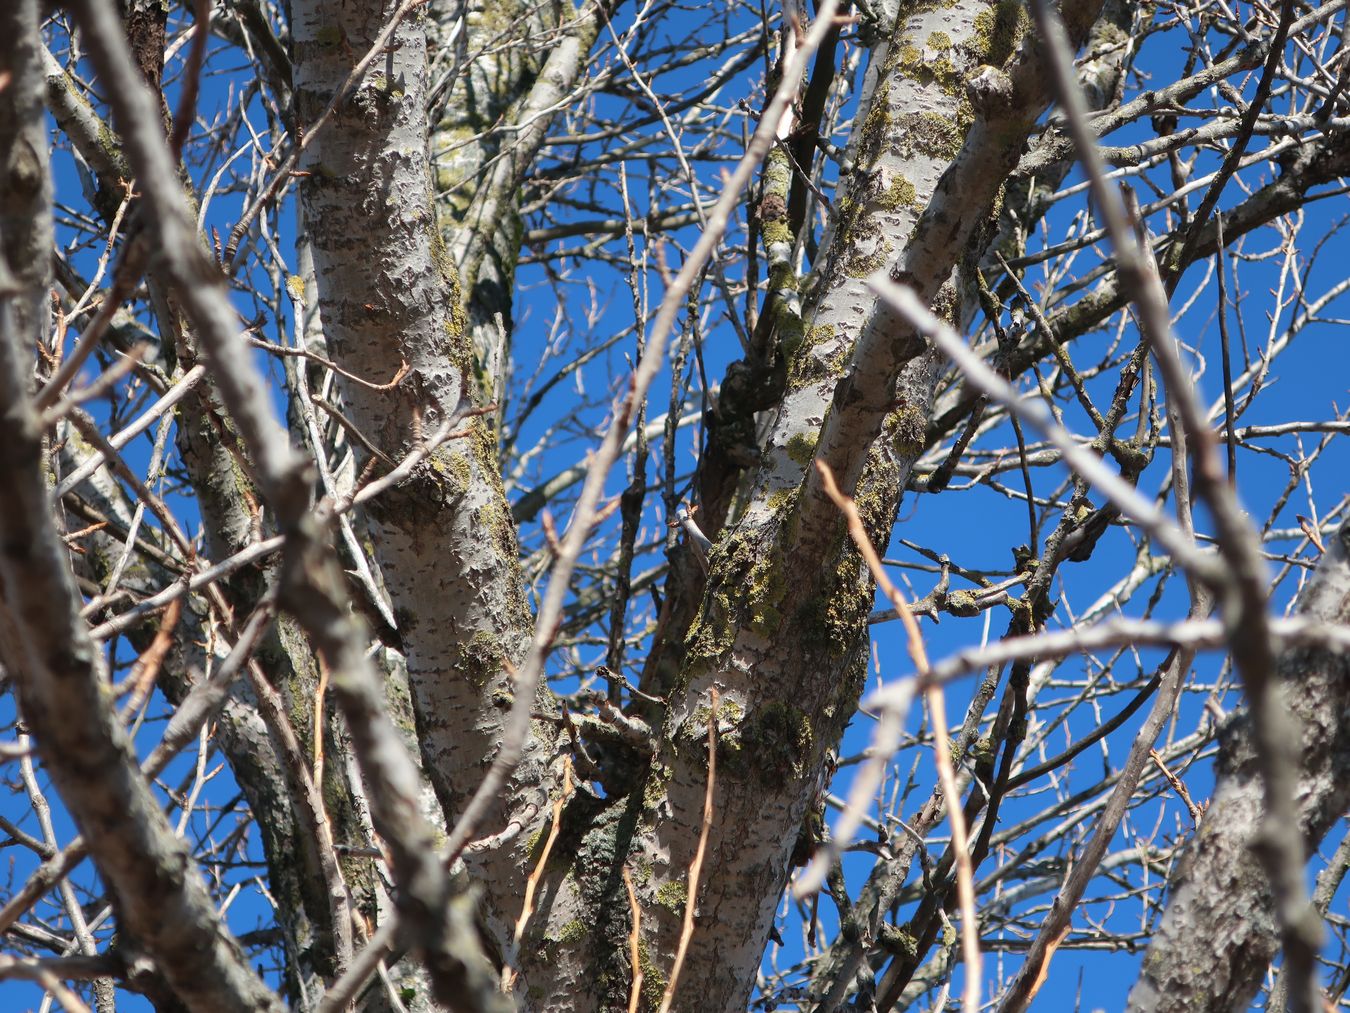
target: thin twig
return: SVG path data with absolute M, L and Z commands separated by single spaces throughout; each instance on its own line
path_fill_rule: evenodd
M 644 978 L 644 972 L 642 968 L 640 936 L 640 908 L 629 870 L 626 865 L 622 869 L 622 875 L 629 901 L 632 925 L 628 938 L 632 979 L 628 1013 L 637 1013 L 641 997 L 641 989 Z
M 710 710 L 708 718 L 708 775 L 699 841 L 689 869 L 685 909 L 679 942 L 671 972 L 658 1013 L 669 1013 L 693 932 L 699 882 L 714 814 L 714 800 L 716 773 L 718 691 L 715 686 L 710 689 Z
M 951 745 L 945 713 L 945 702 L 941 684 L 930 680 L 931 669 L 919 625 L 903 596 L 890 580 L 866 530 L 854 501 L 839 490 L 830 467 L 819 459 L 816 463 L 826 493 L 846 517 L 849 533 L 877 583 L 898 613 L 906 630 L 908 650 L 915 666 L 918 680 L 923 684 L 934 729 L 934 754 L 952 833 L 951 847 L 955 858 L 958 897 L 962 915 L 962 945 L 965 964 L 963 999 L 963 1013 L 979 1013 L 982 957 L 979 946 L 979 926 L 976 913 L 968 832 L 952 761 Z M 881 756 L 884 764 L 889 758 L 890 750 Z
M 1150 749 L 1149 755 L 1155 765 L 1167 780 L 1186 807 L 1191 818 L 1194 826 L 1198 828 L 1207 806 L 1196 804 L 1192 799 L 1185 785 L 1176 774 L 1169 769 L 1161 756 L 1156 749 Z
M 561 831 L 562 813 L 573 787 L 572 764 L 569 756 L 564 761 L 562 790 L 553 805 L 552 822 L 550 832 L 535 867 L 527 881 L 522 911 L 516 923 L 513 935 L 513 943 L 518 947 L 534 907 L 534 897 L 539 883 L 542 877 L 553 847 Z M 514 970 L 507 967 L 506 972 L 514 979 Z M 505 990 L 510 992 L 510 983 L 508 979 Z

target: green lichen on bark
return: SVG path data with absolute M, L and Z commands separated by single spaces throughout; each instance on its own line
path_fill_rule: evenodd
M 556 847 L 574 855 L 570 867 L 584 911 L 579 917 L 587 929 L 589 964 L 587 978 L 593 985 L 600 1009 L 626 1009 L 631 979 L 627 942 L 630 931 L 629 907 L 622 882 L 621 870 L 630 852 L 634 833 L 642 813 L 641 800 L 630 797 L 621 805 L 609 805 L 598 810 L 588 809 L 579 840 L 564 841 L 561 837 Z
M 912 934 L 896 926 L 884 923 L 880 928 L 878 942 L 885 950 L 902 959 L 913 959 L 917 954 L 918 950 L 917 941 Z
M 777 515 L 784 517 L 788 516 L 796 499 L 798 492 L 797 488 L 783 488 L 769 494 L 766 501 L 768 508 Z
M 902 175 L 896 175 L 890 182 L 883 194 L 878 198 L 878 202 L 883 209 L 890 211 L 895 211 L 918 206 L 917 191 L 913 184 Z
M 762 193 L 759 204 L 763 244 L 766 253 L 772 258 L 781 253 L 781 247 L 784 243 L 790 248 L 794 238 L 788 224 L 787 202 L 791 180 L 791 172 L 786 149 L 777 145 L 767 156 L 762 176 Z
M 930 49 L 921 48 L 911 43 L 904 43 L 899 47 L 898 58 L 894 61 L 896 73 L 921 85 L 935 84 L 946 93 L 954 93 L 959 79 L 959 71 L 951 56 L 944 52 L 935 52 Z
M 810 384 L 837 377 L 847 359 L 850 350 L 846 343 L 838 343 L 823 357 L 817 349 L 822 346 L 830 346 L 835 337 L 835 327 L 829 324 L 804 326 L 802 345 L 792 357 L 788 370 L 787 391 L 797 391 Z
M 968 590 L 961 590 L 947 594 L 946 602 L 946 610 L 951 614 L 958 617 L 972 617 L 978 615 L 980 611 L 977 598 L 974 593 Z
M 827 660 L 837 662 L 853 647 L 873 604 L 873 593 L 870 581 L 861 578 L 862 559 L 842 530 L 838 537 L 838 549 L 833 567 L 818 584 L 816 594 L 805 601 L 801 607 L 797 619 L 801 626 L 804 644 Z M 869 494 L 861 487 L 857 501 L 861 509 L 862 501 Z
M 905 402 L 887 415 L 883 423 L 883 435 L 890 442 L 896 453 L 901 459 L 912 460 L 918 457 L 926 447 L 927 413 L 918 406 Z
M 666 972 L 652 960 L 649 950 L 644 940 L 639 940 L 639 966 L 643 973 L 640 1009 L 648 1011 L 660 1009 L 668 982 Z
M 999 0 L 976 15 L 972 23 L 974 33 L 970 48 L 978 63 L 1001 67 L 1005 65 L 1021 43 L 1030 25 L 1030 19 L 1025 5 L 1019 0 Z
M 900 155 L 906 159 L 921 156 L 941 160 L 950 160 L 959 153 L 964 137 L 964 131 L 958 123 L 949 118 L 933 112 L 918 112 L 903 114 L 897 121 L 896 142 Z
M 431 468 L 446 479 L 448 492 L 454 496 L 459 496 L 468 490 L 472 476 L 470 463 L 464 455 L 453 451 L 445 452 L 437 451 L 428 462 Z
M 572 946 L 584 940 L 588 934 L 587 924 L 580 919 L 574 919 L 560 928 L 556 941 L 563 946 Z
M 761 531 L 754 538 L 736 533 L 715 548 L 709 560 L 714 571 L 725 576 L 709 585 L 704 604 L 687 637 L 687 659 L 680 676 L 684 681 L 692 674 L 701 674 L 717 663 L 734 644 L 739 630 L 749 629 L 763 637 L 771 636 L 782 623 L 781 604 L 789 591 L 784 577 L 782 551 L 771 535 L 765 538 Z
M 673 880 L 665 883 L 655 891 L 655 900 L 658 905 L 675 914 L 682 915 L 687 902 L 688 892 L 686 884 L 681 880 Z
M 844 265 L 844 271 L 851 278 L 865 278 L 882 269 L 889 261 L 893 248 L 892 243 L 881 241 L 868 252 L 857 251 L 852 253 L 846 259 Z
M 472 634 L 460 650 L 459 666 L 461 673 L 478 687 L 483 687 L 501 673 L 506 653 L 498 635 L 491 630 L 481 629 Z
M 314 43 L 325 48 L 337 47 L 345 40 L 345 35 L 341 27 L 333 24 L 327 24 L 319 28 L 314 35 Z
M 786 595 L 786 589 L 780 552 L 774 551 L 759 558 L 749 574 L 750 581 L 747 599 L 749 628 L 762 636 L 768 637 L 773 635 L 782 624 L 782 615 L 778 608 Z
M 804 468 L 809 465 L 814 454 L 817 438 L 813 433 L 797 433 L 790 437 L 785 447 L 786 452 L 790 460 Z

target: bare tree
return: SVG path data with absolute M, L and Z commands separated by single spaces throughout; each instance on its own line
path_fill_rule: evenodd
M 1341 179 L 1350 169 L 1346 3 L 899 1 L 692 5 L 548 0 L 13 1 L 0 9 L 0 637 L 11 795 L 0 811 L 12 871 L 0 911 L 0 979 L 30 982 L 69 1009 L 113 1010 L 138 992 L 162 1010 L 815 1010 L 967 1009 L 1119 1005 L 1102 981 L 1133 982 L 1130 1010 L 1323 1009 L 1350 984 L 1337 892 L 1350 860 L 1340 820 L 1350 789 L 1350 556 L 1343 391 Z

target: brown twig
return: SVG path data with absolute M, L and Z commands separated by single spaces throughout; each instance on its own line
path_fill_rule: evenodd
M 187 63 L 181 78 L 182 83 L 179 103 L 174 115 L 172 132 L 169 142 L 170 152 L 175 161 L 179 160 L 194 119 L 200 87 L 200 81 L 206 53 L 212 3 L 208 0 L 194 0 L 193 6 L 195 23 Z
M 562 813 L 573 787 L 572 764 L 570 757 L 565 757 L 564 762 L 562 791 L 553 803 L 551 829 L 535 867 L 528 878 L 521 912 L 515 924 L 513 935 L 513 946 L 518 949 L 526 927 L 534 909 L 534 897 L 561 829 Z M 502 971 L 502 990 L 508 995 L 512 992 L 518 971 L 508 962 Z
M 132 681 L 132 694 L 122 713 L 123 720 L 136 713 L 153 687 L 161 665 L 173 642 L 174 633 L 181 614 L 182 603 L 180 598 L 170 604 L 163 617 L 152 641 L 133 666 Z
M 632 979 L 628 1013 L 637 1013 L 641 997 L 641 989 L 644 978 L 641 960 L 640 935 L 640 909 L 630 873 L 626 865 L 622 868 L 622 876 L 628 896 L 632 921 L 632 927 L 628 938 Z
M 560 833 L 563 809 L 571 793 L 573 786 L 572 765 L 570 757 L 564 757 L 564 763 L 562 791 L 554 802 L 551 829 L 535 868 L 528 879 L 521 913 L 516 923 L 513 935 L 513 941 L 518 947 L 534 907 L 534 897 L 552 849 Z
M 694 929 L 698 885 L 713 817 L 716 767 L 718 691 L 714 686 L 710 690 L 710 711 L 708 719 L 708 775 L 702 821 L 698 844 L 689 870 L 686 903 L 681 933 L 675 959 L 658 1013 L 669 1013 Z
M 816 460 L 824 490 L 846 518 L 849 533 L 877 583 L 899 615 L 907 633 L 908 649 L 925 692 L 934 731 L 935 761 L 946 802 L 957 874 L 957 892 L 962 915 L 963 957 L 966 965 L 963 1005 L 964 1013 L 977 1013 L 980 1007 L 981 957 L 979 946 L 979 928 L 976 913 L 968 833 L 951 755 L 951 745 L 945 713 L 945 699 L 941 684 L 929 680 L 931 669 L 919 626 L 907 602 L 889 578 L 868 536 L 854 501 L 840 491 L 828 464 Z
M 1197 805 L 1192 799 L 1184 783 L 1169 769 L 1156 749 L 1150 749 L 1149 756 L 1162 774 L 1167 780 L 1187 808 L 1194 826 L 1198 828 L 1208 805 Z

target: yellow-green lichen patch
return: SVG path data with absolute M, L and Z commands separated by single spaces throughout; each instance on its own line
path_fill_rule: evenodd
M 807 601 L 800 610 L 799 620 L 802 624 L 806 641 L 810 647 L 831 659 L 839 659 L 852 649 L 863 624 L 873 605 L 873 594 L 870 582 L 860 577 L 861 558 L 850 545 L 844 549 L 833 573 L 823 582 L 818 594 Z
M 782 147 L 776 147 L 770 151 L 766 159 L 763 175 L 763 185 L 765 193 L 777 193 L 785 197 L 789 188 L 791 177 L 790 168 L 786 152 Z
M 780 606 L 788 591 L 783 577 L 781 551 L 771 547 L 772 532 L 753 539 L 737 535 L 719 544 L 710 560 L 714 572 L 723 575 L 710 585 L 700 616 L 691 627 L 686 639 L 686 660 L 681 672 L 681 682 L 708 671 L 734 643 L 739 630 L 748 628 L 762 636 L 772 636 L 782 621 Z
M 939 160 L 950 160 L 959 153 L 965 132 L 949 118 L 933 112 L 907 113 L 899 119 L 897 133 L 899 153 L 903 158 L 912 158 L 917 155 Z
M 776 315 L 776 328 L 779 334 L 779 347 L 781 355 L 788 360 L 795 356 L 802 346 L 805 333 L 799 313 L 793 312 L 785 300 L 776 300 L 774 311 Z
M 974 16 L 972 25 L 974 33 L 971 48 L 976 63 L 987 64 L 1002 68 L 1019 45 L 1030 24 L 1028 13 L 1021 0 L 1000 0 Z
M 686 905 L 688 893 L 686 884 L 682 881 L 670 881 L 658 888 L 655 894 L 656 903 L 667 910 L 677 914 L 682 914 Z
M 486 685 L 501 672 L 505 652 L 498 636 L 490 630 L 479 630 L 474 633 L 462 647 L 460 657 L 460 666 L 463 673 L 474 685 L 481 687 Z
M 653 763 L 643 784 L 642 807 L 643 813 L 652 814 L 665 804 L 667 796 L 667 789 L 671 776 L 671 771 L 668 766 L 658 763 Z M 646 865 L 649 876 L 651 867 L 649 861 Z
M 945 603 L 947 611 L 954 616 L 963 617 L 973 617 L 980 613 L 978 601 L 974 593 L 968 590 L 962 590 L 948 594 Z
M 834 340 L 834 329 L 832 325 L 809 326 L 804 330 L 803 347 L 792 359 L 788 372 L 788 389 L 794 391 L 821 380 L 836 377 L 846 362 L 849 350 L 846 344 L 841 342 L 832 351 L 822 352 L 818 347 Z
M 862 278 L 867 277 L 884 267 L 888 263 L 892 248 L 891 244 L 887 242 L 881 242 L 868 252 L 863 252 L 854 248 L 846 259 L 844 265 L 844 271 L 850 278 Z
M 960 81 L 959 71 L 950 56 L 923 49 L 911 44 L 901 46 L 896 68 L 898 74 L 921 85 L 935 85 L 946 94 L 953 95 L 958 92 Z
M 330 23 L 319 28 L 314 37 L 314 41 L 320 46 L 331 47 L 339 45 L 344 39 L 345 35 L 341 27 Z
M 748 609 L 748 624 L 751 629 L 762 636 L 768 637 L 776 633 L 782 622 L 782 617 L 779 607 L 786 596 L 787 589 L 783 573 L 781 554 L 777 551 L 772 551 L 758 557 L 749 574 L 749 585 L 746 597 Z
M 767 249 L 776 244 L 792 244 L 793 237 L 786 220 L 776 218 L 771 220 L 766 220 L 763 225 L 763 237 Z
M 471 28 L 496 32 L 514 32 L 522 27 L 520 22 L 529 12 L 528 8 L 520 3 L 503 0 L 490 0 L 473 14 L 465 16 Z M 496 59 L 505 58 L 500 56 Z
M 741 726 L 739 740 L 745 756 L 752 761 L 758 774 L 767 781 L 780 781 L 783 776 L 801 777 L 805 771 L 813 745 L 814 738 L 809 717 L 801 710 L 790 704 L 771 700 L 751 714 Z
M 888 133 L 891 122 L 891 112 L 883 92 L 879 91 L 874 98 L 872 107 L 866 115 L 862 126 L 861 141 L 862 150 L 871 153 L 880 151 Z
M 785 449 L 790 460 L 804 468 L 809 465 L 813 457 L 817 439 L 813 433 L 796 433 L 789 438 L 786 444 Z
M 884 213 L 893 209 L 896 195 L 888 193 L 881 183 L 882 172 L 874 172 L 869 174 L 839 201 L 839 226 L 838 241 L 842 249 L 842 269 L 847 276 L 857 278 L 870 274 L 885 264 L 893 251 L 893 247 L 888 238 L 895 230 L 894 225 Z
M 540 826 L 528 839 L 526 846 L 526 853 L 530 858 L 531 864 L 537 864 L 538 859 L 542 852 L 542 848 L 551 829 L 550 827 Z
M 686 654 L 686 663 L 682 671 L 682 676 L 696 675 L 716 662 L 734 643 L 735 629 L 727 618 L 727 603 L 725 595 L 714 595 L 712 602 L 705 606 L 704 610 L 691 626 L 685 638 Z
M 558 934 L 557 942 L 564 946 L 570 946 L 580 942 L 587 937 L 588 931 L 585 922 L 580 919 L 575 919 L 563 925 Z
M 797 487 L 776 490 L 768 495 L 766 503 L 770 511 L 781 517 L 785 517 L 791 509 L 797 495 Z
M 917 942 L 914 935 L 896 926 L 884 923 L 880 928 L 878 941 L 882 947 L 894 955 L 904 958 L 913 959 L 917 953 Z
M 830 324 L 811 325 L 805 329 L 804 336 L 808 347 L 814 347 L 832 339 L 835 332 L 834 326 Z
M 878 202 L 883 209 L 890 211 L 895 211 L 918 206 L 918 202 L 916 189 L 912 183 L 902 175 L 896 175 L 891 181 L 882 195 L 878 198 Z
M 662 1004 L 668 981 L 665 971 L 652 960 L 645 940 L 639 940 L 639 966 L 643 973 L 642 996 L 642 1007 L 647 1010 L 658 1010 Z
M 460 496 L 468 490 L 472 476 L 470 463 L 464 455 L 453 451 L 443 453 L 436 453 L 429 462 L 431 468 L 446 479 L 449 495 Z
M 972 747 L 972 759 L 979 765 L 990 765 L 996 759 L 998 751 L 992 735 L 987 735 L 977 738 Z M 962 759 L 958 757 L 958 762 Z

